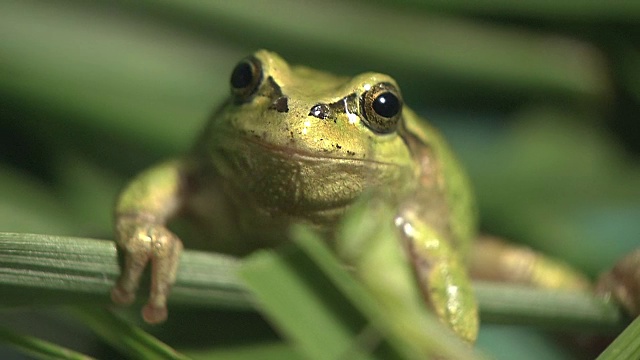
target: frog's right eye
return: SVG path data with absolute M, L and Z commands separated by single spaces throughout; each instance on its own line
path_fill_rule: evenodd
M 258 88 L 262 80 L 262 67 L 260 61 L 253 57 L 249 57 L 239 62 L 235 67 L 231 75 L 230 81 L 232 93 L 239 102 L 243 102 L 250 98 Z
M 375 132 L 381 134 L 388 134 L 395 131 L 401 118 L 402 106 L 402 102 L 399 90 L 393 85 L 389 83 L 380 83 L 373 86 L 362 95 L 363 121 L 365 125 Z

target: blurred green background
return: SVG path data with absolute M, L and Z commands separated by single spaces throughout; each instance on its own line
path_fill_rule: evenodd
M 281 53 L 290 63 L 300 63 L 346 75 L 372 70 L 388 73 L 398 80 L 407 103 L 444 131 L 470 172 L 479 201 L 483 231 L 502 235 L 563 258 L 593 276 L 609 266 L 624 253 L 640 245 L 640 2 L 493 0 L 469 4 L 460 0 L 348 1 L 208 1 L 188 0 L 136 1 L 0 1 L 0 231 L 7 231 L 111 238 L 110 212 L 116 193 L 133 175 L 161 158 L 186 150 L 214 108 L 227 97 L 229 73 L 238 59 L 261 47 Z M 498 358 L 511 358 L 506 342 L 517 352 L 526 345 L 537 358 L 580 358 L 583 354 L 566 348 L 540 334 L 495 326 L 483 328 L 479 345 Z

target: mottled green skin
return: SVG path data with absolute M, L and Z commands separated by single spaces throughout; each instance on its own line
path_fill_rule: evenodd
M 164 163 L 142 174 L 123 191 L 116 208 L 116 236 L 127 260 L 122 276 L 112 294 L 115 302 L 128 303 L 133 300 L 139 276 L 149 260 L 153 262 L 151 297 L 143 312 L 146 321 L 159 322 L 166 317 L 166 297 L 173 281 L 181 247 L 181 241 L 165 227 L 167 221 L 181 214 L 197 219 L 209 236 L 210 248 L 242 255 L 258 247 L 272 246 L 286 239 L 288 226 L 295 222 L 305 222 L 324 232 L 330 237 L 342 216 L 363 193 L 374 193 L 397 209 L 396 216 L 381 220 L 395 223 L 399 230 L 425 300 L 442 320 L 464 339 L 474 341 L 478 332 L 477 306 L 463 261 L 476 230 L 475 213 L 471 191 L 464 173 L 442 137 L 407 107 L 403 107 L 397 130 L 382 135 L 368 127 L 364 117 L 363 94 L 377 84 L 388 84 L 397 89 L 394 79 L 382 74 L 366 73 L 350 78 L 340 77 L 299 66 L 290 66 L 277 55 L 266 51 L 258 51 L 253 56 L 262 66 L 262 81 L 253 95 L 240 101 L 233 97 L 215 112 L 193 151 L 181 158 Z M 324 104 L 330 110 L 324 118 L 310 114 L 317 104 Z

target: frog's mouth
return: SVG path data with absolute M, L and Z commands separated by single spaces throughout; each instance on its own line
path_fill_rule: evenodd
M 287 159 L 302 160 L 306 159 L 310 161 L 331 161 L 348 162 L 374 164 L 383 166 L 398 167 L 398 164 L 376 160 L 363 158 L 357 158 L 337 155 L 333 155 L 329 153 L 323 154 L 310 151 L 292 146 L 280 145 L 275 144 L 256 138 L 248 137 L 244 136 L 242 140 L 250 146 L 256 146 L 269 152 L 276 156 Z
M 398 164 L 365 159 L 343 157 L 330 154 L 319 154 L 295 147 L 268 143 L 261 139 L 236 137 L 234 141 L 230 138 L 227 144 L 218 144 L 214 158 L 225 177 L 232 180 L 233 185 L 241 188 L 251 194 L 260 206 L 269 209 L 277 209 L 286 213 L 297 215 L 304 214 L 315 214 L 323 211 L 344 209 L 365 191 L 375 188 L 397 188 L 402 180 L 408 178 Z

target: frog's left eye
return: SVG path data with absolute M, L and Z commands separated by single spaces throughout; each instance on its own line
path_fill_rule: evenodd
M 262 67 L 260 61 L 252 56 L 239 62 L 235 67 L 231 75 L 230 81 L 231 85 L 231 89 L 237 100 L 241 102 L 245 101 L 253 95 L 259 86 L 262 80 Z
M 402 102 L 400 94 L 397 88 L 393 85 L 389 83 L 379 83 L 371 88 L 363 94 L 362 101 L 364 122 L 373 131 L 379 133 L 390 133 L 396 130 L 399 121 L 401 116 L 402 106 Z

